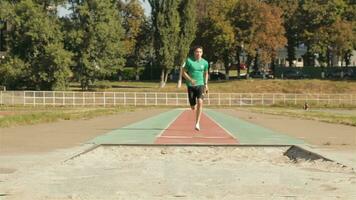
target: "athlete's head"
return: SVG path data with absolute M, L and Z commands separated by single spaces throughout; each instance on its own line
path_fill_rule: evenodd
M 199 45 L 193 47 L 194 55 L 194 56 L 196 60 L 200 60 L 202 58 L 203 52 L 203 47 Z

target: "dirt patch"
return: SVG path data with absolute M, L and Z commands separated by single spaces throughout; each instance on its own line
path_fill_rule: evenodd
M 308 143 L 313 145 L 326 146 L 331 146 L 338 147 L 342 148 L 342 146 L 350 146 L 356 149 L 356 127 L 349 126 L 345 125 L 333 124 L 310 120 L 306 120 L 290 117 L 265 114 L 249 112 L 250 111 L 227 109 L 220 109 L 219 111 L 223 112 L 232 116 L 238 117 L 249 122 L 257 124 L 283 134 L 286 134 L 303 140 Z
M 101 147 L 66 162 L 57 162 L 46 166 L 30 168 L 23 172 L 15 173 L 4 185 L 4 191 L 0 191 L 9 195 L 14 199 L 58 199 L 93 200 L 103 199 L 108 200 L 117 199 L 234 199 L 238 197 L 244 199 L 287 199 L 294 198 L 313 199 L 322 197 L 326 199 L 338 198 L 343 199 L 351 199 L 356 196 L 356 175 L 351 169 L 343 167 L 333 162 L 318 160 L 311 161 L 301 160 L 297 163 L 283 155 L 289 147 L 154 147 L 120 146 L 118 147 Z
M 0 111 L 0 118 L 5 116 L 14 115 L 16 114 L 16 112 L 2 111 Z
M 52 151 L 57 149 L 74 147 L 86 142 L 97 136 L 129 124 L 142 120 L 168 110 L 166 109 L 144 109 L 133 112 L 126 112 L 115 115 L 99 117 L 87 120 L 77 120 L 69 121 L 65 120 L 57 122 L 8 128 L 0 128 L 0 155 L 15 154 L 27 154 L 31 153 Z
M 16 170 L 17 169 L 7 168 L 0 168 L 0 174 L 10 174 L 15 172 Z

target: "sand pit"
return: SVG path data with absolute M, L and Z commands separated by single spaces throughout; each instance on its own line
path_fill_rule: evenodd
M 285 155 L 290 147 L 238 147 L 178 146 L 102 146 L 67 161 L 60 161 L 44 166 L 27 169 L 24 175 L 21 171 L 15 173 L 14 178 L 8 179 L 4 192 L 8 194 L 4 199 L 39 199 L 44 200 L 51 199 L 102 200 L 121 199 L 256 199 L 356 199 L 356 175 L 353 169 L 341 165 L 337 163 L 319 159 L 305 160 L 305 155 L 298 157 L 299 153 L 295 151 L 288 152 L 297 159 L 291 159 Z

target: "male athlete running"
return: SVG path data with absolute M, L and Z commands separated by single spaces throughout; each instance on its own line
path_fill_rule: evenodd
M 203 102 L 204 94 L 208 92 L 208 71 L 209 65 L 206 60 L 202 58 L 203 50 L 202 46 L 196 46 L 193 48 L 194 52 L 194 58 L 188 58 L 183 68 L 183 72 L 182 74 L 186 81 L 188 93 L 189 102 L 192 110 L 196 112 L 196 119 L 195 128 L 198 132 L 200 129 L 200 119 L 202 111 Z

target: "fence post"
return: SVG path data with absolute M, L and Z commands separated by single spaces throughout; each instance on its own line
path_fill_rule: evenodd
M 168 105 L 168 93 L 166 91 L 166 105 Z
M 253 105 L 253 100 L 252 93 L 250 93 L 250 105 Z
M 36 92 L 34 90 L 33 95 L 33 106 L 36 107 Z
M 136 95 L 136 91 L 134 94 L 134 104 L 136 107 L 136 97 L 137 99 Z
M 242 94 L 240 92 L 239 97 L 239 102 L 241 108 L 242 105 Z
M 73 92 L 72 93 L 72 100 L 73 102 L 72 103 L 74 108 L 76 104 L 75 103 L 75 94 L 77 93 Z
M 264 102 L 264 92 L 262 95 L 262 105 L 264 106 L 265 105 Z
M 218 105 L 221 105 L 220 93 L 218 93 Z
M 42 105 L 45 106 L 46 106 L 45 103 L 46 99 L 44 90 L 43 92 L 42 90 L 42 101 L 43 101 Z
M 178 105 L 178 93 L 176 93 L 176 105 Z
M 294 94 L 294 102 L 296 106 L 297 104 L 297 94 Z
M 14 93 L 16 92 L 12 91 L 12 100 L 11 101 L 13 106 L 14 104 L 14 96 L 15 94 Z
M 0 105 L 4 104 L 3 103 L 3 93 L 4 92 L 0 91 Z
M 104 100 L 103 102 L 105 108 L 106 106 L 106 92 L 103 92 L 103 96 Z
M 155 105 L 157 105 L 157 93 L 155 93 Z
M 116 92 L 114 92 L 114 106 L 116 106 Z
M 62 104 L 64 107 L 65 103 L 65 95 L 63 91 L 62 93 Z
M 23 106 L 27 105 L 26 104 L 26 95 L 25 97 L 26 93 L 27 92 L 23 91 Z M 1 106 L 1 102 L 0 104 Z
M 144 93 L 145 95 L 144 94 L 145 98 L 145 107 L 147 104 L 147 93 Z
M 231 108 L 232 102 L 232 94 L 230 92 L 229 97 L 229 104 Z
M 55 107 L 55 99 L 56 93 L 54 90 L 52 93 L 52 106 Z
M 126 92 L 123 93 L 124 99 L 124 105 L 126 105 Z
M 95 98 L 96 96 L 94 91 L 93 93 L 93 100 L 94 106 L 96 106 L 96 102 Z

